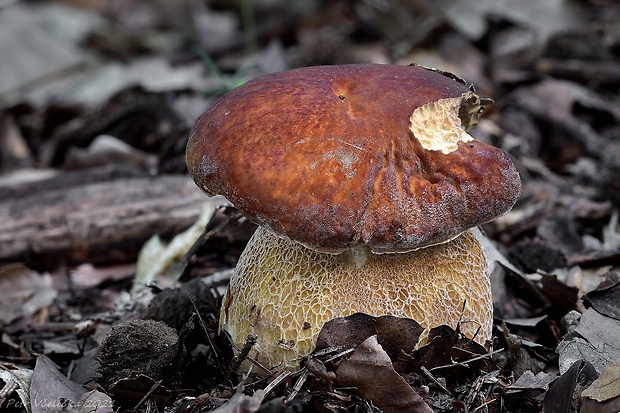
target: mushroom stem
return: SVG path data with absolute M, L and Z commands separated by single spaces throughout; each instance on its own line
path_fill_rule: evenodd
M 362 245 L 356 246 L 340 254 L 341 260 L 356 270 L 362 268 L 369 258 L 371 253 L 370 249 L 367 246 Z
M 444 324 L 457 328 L 467 336 L 482 344 L 491 337 L 492 319 L 492 301 L 486 259 L 478 240 L 468 231 L 449 242 L 406 253 L 380 254 L 358 251 L 351 253 L 351 260 L 336 255 L 317 252 L 289 239 L 278 236 L 259 226 L 241 256 L 223 303 L 220 319 L 220 326 L 229 332 L 234 342 L 241 347 L 249 334 L 257 334 L 257 341 L 250 356 L 256 358 L 262 365 L 297 370 L 299 359 L 314 350 L 316 338 L 324 323 L 334 318 L 361 312 L 374 316 L 389 315 L 413 318 L 425 328 L 421 341 L 425 340 L 428 329 Z

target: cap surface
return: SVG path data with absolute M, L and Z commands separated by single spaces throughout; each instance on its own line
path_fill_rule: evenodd
M 433 71 L 415 66 L 362 64 L 358 65 L 308 67 L 260 77 L 234 89 L 211 106 L 199 119 L 190 136 L 187 151 L 188 170 L 196 182 L 206 193 L 223 195 L 251 220 L 316 250 L 337 253 L 364 244 L 375 252 L 395 252 L 412 250 L 452 239 L 467 229 L 489 221 L 509 210 L 520 194 L 520 177 L 507 155 L 495 147 L 474 140 L 464 131 L 474 125 L 481 108 L 480 99 L 463 83 Z

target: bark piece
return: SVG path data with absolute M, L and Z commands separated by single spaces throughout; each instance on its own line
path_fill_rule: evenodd
M 178 175 L 162 176 L 149 176 L 130 174 L 103 173 L 99 170 L 80 171 L 83 179 L 77 179 L 75 173 L 61 173 L 43 182 L 27 183 L 3 190 L 4 194 L 12 193 L 12 197 L 0 197 L 0 261 L 21 261 L 49 268 L 58 263 L 98 262 L 133 259 L 144 241 L 154 234 L 169 236 L 189 227 L 195 220 L 207 199 L 187 176 Z M 92 180 L 92 175 L 103 178 Z

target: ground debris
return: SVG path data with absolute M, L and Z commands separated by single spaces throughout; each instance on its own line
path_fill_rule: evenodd
M 0 245 L 0 411 L 59 411 L 200 413 L 205 412 L 365 412 L 392 411 L 522 413 L 535 411 L 609 413 L 620 411 L 618 380 L 620 304 L 620 105 L 617 92 L 620 88 L 620 5 L 610 0 L 523 1 L 517 9 L 509 2 L 426 1 L 393 2 L 337 0 L 332 2 L 267 0 L 164 1 L 60 0 L 51 3 L 9 1 L 0 6 Z M 421 329 L 414 320 L 358 314 L 326 323 L 314 353 L 301 362 L 301 370 L 265 377 L 254 362 L 251 374 L 233 369 L 238 352 L 218 326 L 221 297 L 240 254 L 255 227 L 230 207 L 217 209 L 209 223 L 196 230 L 190 244 L 168 258 L 160 249 L 149 262 L 161 265 L 133 292 L 139 252 L 148 238 L 160 236 L 162 246 L 195 223 L 207 200 L 186 176 L 185 149 L 188 133 L 196 118 L 222 94 L 256 76 L 299 66 L 359 62 L 419 64 L 449 71 L 474 83 L 478 92 L 496 101 L 486 109 L 473 136 L 506 150 L 518 167 L 523 181 L 523 194 L 511 212 L 481 228 L 489 239 L 484 251 L 493 260 L 494 340 L 481 347 L 446 326 L 431 330 L 427 344 L 418 344 Z M 127 334 L 113 358 L 106 349 L 123 328 L 142 324 L 144 335 Z

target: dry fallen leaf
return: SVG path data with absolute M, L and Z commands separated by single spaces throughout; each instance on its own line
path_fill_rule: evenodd
M 109 396 L 96 390 L 88 391 L 82 386 L 71 381 L 62 374 L 54 363 L 46 356 L 40 355 L 37 360 L 32 377 L 30 388 L 31 413 L 45 413 L 62 411 L 80 413 L 113 413 L 112 402 Z
M 607 367 L 601 374 L 592 384 L 592 385 L 582 392 L 582 397 L 587 397 L 595 400 L 601 402 L 620 397 L 620 359 L 613 364 Z
M 556 376 L 542 371 L 535 374 L 528 370 L 522 375 L 513 383 L 508 387 L 508 390 L 540 390 L 545 391 L 549 389 L 549 384 L 555 380 Z
M 105 135 L 98 135 L 91 143 L 88 148 L 84 149 L 77 147 L 69 147 L 64 167 L 68 169 L 75 169 L 108 165 L 109 164 L 132 164 L 152 174 L 155 174 L 158 160 L 156 155 L 147 153 L 137 149 L 113 136 Z
M 166 274 L 174 281 L 178 280 L 185 266 L 186 254 L 197 240 L 203 234 L 208 223 L 215 213 L 218 207 L 228 204 L 222 197 L 215 197 L 210 199 L 205 203 L 199 216 L 193 225 L 186 230 L 178 234 L 167 244 L 163 243 L 157 234 L 152 236 L 143 246 L 138 258 L 136 274 L 132 291 L 137 291 L 145 286 L 155 281 L 157 277 Z
M 609 272 L 605 274 L 605 280 L 595 289 L 591 291 L 584 297 L 584 301 L 595 309 L 599 313 L 615 319 L 620 320 L 620 308 L 617 306 L 620 301 L 620 278 L 618 274 L 614 272 Z
M 587 341 L 579 337 L 573 337 L 571 336 L 562 341 L 557 347 L 556 351 L 559 355 L 559 370 L 562 375 L 577 361 L 584 360 L 592 364 L 597 371 L 602 371 L 615 360 L 620 358 L 620 351 L 609 347 L 603 348 L 597 348 Z
M 582 26 L 583 14 L 577 3 L 560 0 L 549 0 L 541 2 L 535 0 L 507 1 L 500 1 L 488 0 L 472 2 L 464 0 L 450 2 L 445 11 L 447 17 L 453 26 L 471 39 L 478 40 L 488 30 L 489 16 L 494 16 L 534 30 L 539 40 L 543 42 L 555 33 L 572 30 L 575 26 Z
M 22 264 L 10 264 L 0 267 L 0 326 L 6 326 L 21 318 L 28 318 L 32 316 L 40 310 L 45 308 L 52 304 L 57 295 L 57 291 L 52 285 L 52 280 L 49 274 L 40 274 L 28 268 Z
M 123 264 L 108 266 L 97 267 L 89 263 L 85 263 L 76 267 L 71 273 L 71 281 L 74 288 L 81 289 L 94 288 L 105 282 L 112 281 L 117 282 L 132 277 L 135 273 L 135 264 Z
M 60 75 L 72 69 L 74 70 L 89 60 L 90 54 L 78 46 L 88 31 L 101 24 L 104 20 L 95 15 L 57 4 L 52 3 L 37 5 L 15 2 L 15 4 L 4 4 L 0 16 L 0 50 L 3 56 L 19 56 L 19 58 L 4 58 L 0 71 L 0 100 L 11 96 L 11 94 L 26 87 L 35 81 Z
M 576 362 L 561 376 L 551 385 L 544 398 L 543 407 L 543 412 L 556 413 L 569 413 L 579 411 L 579 407 L 576 400 L 579 400 L 579 395 L 584 387 L 588 386 L 596 379 L 598 375 L 591 364 L 589 362 L 580 360 Z
M 117 404 L 129 406 L 135 405 L 145 398 L 157 406 L 163 406 L 170 399 L 171 393 L 167 388 L 146 375 L 141 374 L 134 377 L 129 377 L 121 379 L 116 382 L 110 387 L 110 391 L 113 395 Z
M 620 397 L 617 397 L 604 402 L 598 402 L 594 400 L 587 398 L 583 399 L 581 408 L 579 413 L 616 413 L 620 412 Z
M 612 349 L 620 351 L 620 321 L 603 315 L 592 309 L 588 309 L 582 314 L 579 325 L 574 330 L 595 347 L 601 350 L 605 350 Z
M 422 367 L 446 379 L 446 387 L 455 388 L 460 384 L 472 381 L 482 372 L 488 373 L 498 369 L 488 352 L 483 346 L 464 336 L 447 325 L 441 325 L 430 330 L 428 337 L 428 343 L 411 354 L 414 361 L 414 371 Z
M 30 405 L 30 398 L 29 391 L 31 379 L 33 372 L 32 370 L 6 363 L 2 363 L 0 366 L 0 380 L 4 383 L 0 389 L 0 405 L 8 408 L 13 407 L 24 407 L 28 408 Z M 11 396 L 16 393 L 19 400 Z
M 341 361 L 336 371 L 336 386 L 352 388 L 351 392 L 360 397 L 370 399 L 374 405 L 386 413 L 406 412 L 411 413 L 432 413 L 432 410 L 401 376 L 394 369 L 390 359 L 377 340 L 377 336 L 373 335 L 364 341 L 352 354 L 349 358 Z
M 239 386 L 238 390 L 230 400 L 223 405 L 213 411 L 213 413 L 254 413 L 259 410 L 265 395 L 263 390 L 259 389 L 251 396 L 243 394 L 240 390 L 243 386 Z
M 379 343 L 395 364 L 394 368 L 400 372 L 404 371 L 407 361 L 403 359 L 405 354 L 410 354 L 417 345 L 419 337 L 423 329 L 417 322 L 411 319 L 391 316 L 374 317 L 363 313 L 356 313 L 346 317 L 333 319 L 324 325 L 317 339 L 316 351 L 329 347 L 339 347 L 343 349 L 353 348 L 359 345 L 369 337 L 375 335 Z
M 535 373 L 545 370 L 548 363 L 556 357 L 553 351 L 537 343 L 531 341 L 527 339 L 511 333 L 505 323 L 502 330 L 503 334 L 511 360 L 514 373 L 518 377 L 529 370 Z

